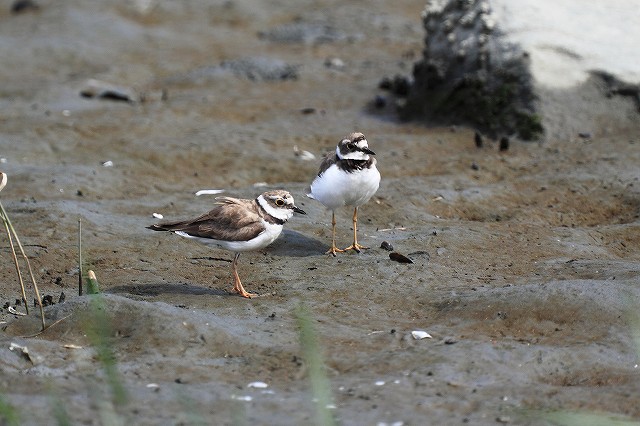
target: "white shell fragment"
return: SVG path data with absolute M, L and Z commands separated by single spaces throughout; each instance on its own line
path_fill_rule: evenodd
M 412 337 L 416 340 L 420 340 L 426 338 L 432 338 L 432 336 L 428 333 L 425 331 L 419 330 L 415 330 L 411 332 Z
M 113 167 L 114 164 L 113 161 L 109 160 L 102 162 L 102 166 L 105 167 Z
M 252 397 L 248 395 L 244 396 L 240 396 L 232 395 L 231 398 L 235 400 L 249 402 L 253 400 L 253 397 Z
M 156 383 L 149 383 L 145 386 L 148 388 L 155 389 L 155 388 L 159 388 L 159 385 Z
M 11 342 L 9 347 L 10 351 L 18 350 L 19 351 L 25 354 L 28 354 L 28 348 L 25 346 L 23 346 L 13 342 Z
M 26 314 L 27 313 L 22 313 L 17 311 L 13 306 L 9 306 L 8 309 L 9 313 L 13 314 L 14 315 L 18 315 L 25 316 Z
M 268 384 L 264 382 L 258 381 L 254 382 L 252 382 L 247 385 L 247 387 L 251 388 L 264 389 L 268 387 Z
M 154 212 L 152 215 L 154 218 L 159 219 L 163 219 L 164 216 L 162 214 Z
M 195 193 L 196 196 L 207 195 L 213 195 L 217 194 L 222 193 L 226 190 L 223 189 L 203 189 L 205 190 L 200 190 Z
M 129 87 L 115 85 L 107 82 L 94 79 L 89 79 L 84 84 L 80 91 L 81 96 L 87 98 L 99 98 L 117 101 L 134 102 L 139 102 L 141 99 L 139 94 L 137 94 L 135 90 Z
M 67 349 L 83 349 L 83 347 L 78 345 L 72 344 L 66 344 L 62 346 Z

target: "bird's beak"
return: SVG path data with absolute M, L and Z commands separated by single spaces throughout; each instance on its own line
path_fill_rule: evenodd
M 299 208 L 295 206 L 292 207 L 292 208 L 294 212 L 306 215 L 306 212 Z
M 367 147 L 363 147 L 362 149 L 361 147 L 361 151 L 364 153 L 371 155 L 376 155 L 375 152 L 374 152 Z

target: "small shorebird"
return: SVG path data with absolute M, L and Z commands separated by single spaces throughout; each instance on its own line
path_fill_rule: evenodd
M 156 231 L 170 231 L 181 236 L 194 239 L 206 245 L 234 252 L 232 267 L 234 282 L 233 290 L 247 299 L 257 295 L 252 293 L 248 293 L 243 287 L 237 271 L 238 258 L 241 252 L 263 249 L 277 239 L 283 228 L 284 223 L 293 216 L 294 212 L 306 214 L 303 210 L 295 206 L 294 200 L 289 192 L 282 190 L 274 190 L 265 192 L 253 200 L 241 199 L 226 197 L 216 197 L 217 205 L 210 211 L 194 219 L 180 221 L 157 223 L 146 228 Z
M 368 148 L 368 143 L 363 133 L 355 132 L 340 141 L 336 148 L 335 153 L 331 153 L 324 158 L 320 166 L 319 172 L 311 184 L 309 192 L 307 196 L 317 200 L 332 211 L 332 245 L 328 252 L 335 256 L 337 252 L 344 252 L 348 250 L 360 251 L 368 248 L 359 244 L 357 238 L 357 221 L 358 207 L 366 203 L 377 191 L 380 181 L 380 174 L 376 167 L 375 153 Z M 338 249 L 335 242 L 336 228 L 335 210 L 343 206 L 354 206 L 353 219 L 353 244 L 345 249 Z

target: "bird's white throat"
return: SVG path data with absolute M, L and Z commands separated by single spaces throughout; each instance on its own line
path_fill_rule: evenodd
M 369 160 L 370 156 L 362 151 L 358 151 L 350 152 L 344 155 L 340 152 L 340 146 L 336 147 L 336 154 L 339 159 L 344 160 L 365 160 L 363 161 Z
M 293 210 L 287 207 L 279 208 L 272 206 L 261 194 L 257 199 L 258 204 L 270 215 L 280 220 L 286 221 L 293 216 Z

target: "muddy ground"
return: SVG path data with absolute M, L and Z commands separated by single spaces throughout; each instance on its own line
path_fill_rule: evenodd
M 315 413 L 308 363 L 301 350 L 296 311 L 302 303 L 308 308 L 326 364 L 335 418 L 342 424 L 549 424 L 548 411 L 595 412 L 640 420 L 639 348 L 633 344 L 633 326 L 640 293 L 640 119 L 632 100 L 608 96 L 595 80 L 563 92 L 542 90 L 541 107 L 549 133 L 539 144 L 513 141 L 504 153 L 490 139 L 476 149 L 473 130 L 396 121 L 392 105 L 373 106 L 381 78 L 409 72 L 422 51 L 421 2 L 270 2 L 257 6 L 249 1 L 38 2 L 40 7 L 11 15 L 6 1 L 1 12 L 0 167 L 10 178 L 0 197 L 28 253 L 42 294 L 67 300 L 46 308 L 47 322 L 62 320 L 36 337 L 23 337 L 38 332 L 37 309 L 27 317 L 9 314 L 20 294 L 6 236 L 1 242 L 0 284 L 3 330 L 0 334 L 0 397 L 17 409 L 21 424 L 46 424 L 65 417 L 75 424 L 106 424 L 114 420 L 132 424 L 313 424 Z M 156 212 L 171 220 L 199 214 L 211 208 L 213 196 L 194 196 L 199 189 L 226 189 L 225 195 L 252 198 L 268 188 L 288 188 L 308 215 L 294 217 L 272 247 L 240 257 L 240 274 L 247 290 L 263 295 L 250 301 L 231 294 L 231 254 L 146 229 Z M 333 258 L 324 254 L 330 242 L 330 213 L 304 195 L 322 154 L 334 148 L 341 137 L 354 130 L 365 132 L 378 160 L 383 182 L 376 196 L 360 210 L 360 240 L 372 249 Z M 77 295 L 77 220 L 82 219 L 85 267 L 95 270 L 104 297 L 97 309 L 90 297 Z M 144 103 L 80 97 L 88 79 L 102 80 L 144 94 Z M 106 375 L 99 344 L 86 326 L 98 311 L 106 316 L 117 375 Z M 339 246 L 349 245 L 351 211 L 338 211 Z M 386 240 L 415 263 L 397 264 L 379 244 Z M 127 397 L 111 396 L 110 376 L 123 385 Z M 312 162 L 295 155 L 294 146 L 317 156 Z M 427 330 L 432 339 L 413 340 L 413 330 Z M 29 356 L 8 348 L 12 342 L 28 348 Z M 247 387 L 256 380 L 268 384 L 267 389 Z

